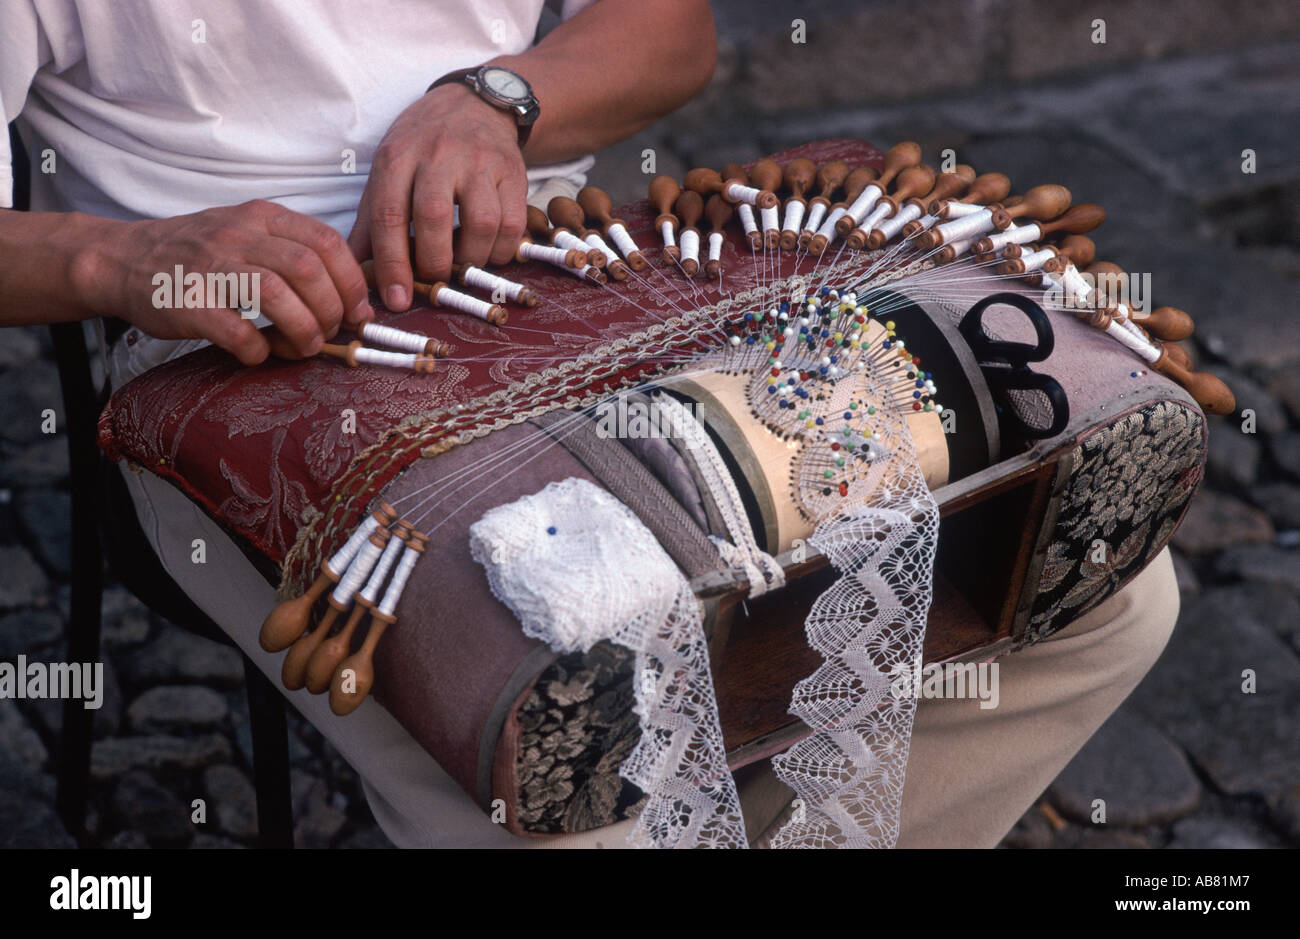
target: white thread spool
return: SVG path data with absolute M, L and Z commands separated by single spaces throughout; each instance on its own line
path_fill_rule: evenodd
M 328 569 L 334 574 L 336 579 L 340 579 L 350 563 L 373 532 L 377 530 L 379 523 L 375 516 L 371 514 L 361 523 L 342 547 L 327 562 Z
M 786 206 L 785 216 L 782 228 L 782 233 L 789 233 L 797 235 L 806 209 L 806 204 L 798 199 L 791 198 Z
M 433 299 L 436 304 L 458 310 L 488 321 L 495 311 L 494 305 L 480 299 L 447 287 L 442 287 L 436 291 Z
M 698 263 L 699 257 L 700 237 L 699 232 L 692 228 L 686 228 L 680 234 L 680 241 L 681 259 L 683 263 L 689 260 Z
M 887 202 L 883 202 L 876 205 L 867 216 L 855 226 L 864 232 L 869 233 L 880 225 L 884 220 L 888 218 L 891 211 L 893 211 L 893 206 Z
M 1055 251 L 1049 248 L 1044 248 L 1037 251 L 1033 251 L 1023 254 L 1020 259 L 1024 267 L 1024 272 L 1027 273 L 1040 270 L 1047 261 L 1057 256 Z
M 968 252 L 977 239 L 974 236 L 966 239 L 945 243 L 944 247 L 948 248 L 953 254 L 954 260 Z
M 971 239 L 981 236 L 994 228 L 991 209 L 983 208 L 980 212 L 938 225 L 934 230 L 941 235 L 943 244 L 950 244 L 956 241 Z
M 614 242 L 622 256 L 626 259 L 633 253 L 639 251 L 638 246 L 627 230 L 622 224 L 615 222 L 608 227 L 607 233 Z
M 776 205 L 772 207 L 760 209 L 760 215 L 763 232 L 778 232 L 780 228 L 779 209 Z
M 591 231 L 585 236 L 585 241 L 588 247 L 600 251 L 606 256 L 607 260 L 613 260 L 617 259 L 619 255 L 606 243 L 599 233 Z
M 850 216 L 855 223 L 874 207 L 879 199 L 884 193 L 878 183 L 872 182 L 867 185 L 844 214 Z
M 895 237 L 907 223 L 920 217 L 922 210 L 920 206 L 914 203 L 909 203 L 901 208 L 895 215 L 881 222 L 877 229 L 883 236 L 886 242 Z
M 416 563 L 420 556 L 420 552 L 407 543 L 403 554 L 378 610 L 382 614 L 389 617 L 393 615 L 398 602 Z
M 965 203 L 954 201 L 950 201 L 946 203 L 946 212 L 943 217 L 947 219 L 954 219 L 972 215 L 985 210 L 987 207 L 981 204 Z
M 724 236 L 719 232 L 713 232 L 709 234 L 708 243 L 708 261 L 720 261 L 720 256 L 724 240 Z
M 487 291 L 495 296 L 499 295 L 511 301 L 517 302 L 520 296 L 527 288 L 520 284 L 474 266 L 467 266 L 463 271 L 461 276 L 465 284 Z
M 756 205 L 758 197 L 762 194 L 762 190 L 757 188 L 746 186 L 739 183 L 730 183 L 726 189 L 726 195 L 729 200 L 738 203 L 743 203 L 751 205 Z
M 819 201 L 811 204 L 806 223 L 803 232 L 808 232 L 810 236 L 818 231 L 820 225 L 828 210 L 829 203 Z
M 585 242 L 570 232 L 564 229 L 555 229 L 552 238 L 553 244 L 567 250 L 577 250 L 585 254 L 590 250 L 590 246 Z
M 372 322 L 368 322 L 361 327 L 360 335 L 363 340 L 376 344 L 413 353 L 423 354 L 428 345 L 429 337 Z M 362 350 L 358 350 L 358 361 L 363 361 L 359 354 Z
M 746 236 L 749 237 L 757 233 L 758 229 L 756 220 L 752 206 L 743 203 L 738 206 L 738 213 Z
M 1041 232 L 1037 224 L 1018 225 L 1014 224 L 1009 228 L 1000 232 L 996 232 L 988 236 L 992 246 L 988 253 L 998 253 L 1006 246 L 1012 244 L 1025 244 L 1036 240 L 1041 236 Z
M 1069 264 L 1061 274 L 1060 281 L 1062 289 L 1066 294 L 1075 298 L 1084 303 L 1089 302 L 1093 292 L 1093 287 L 1079 271 L 1075 265 Z
M 390 537 L 376 565 L 359 596 L 367 602 L 372 604 L 377 601 L 380 592 L 386 579 L 405 543 L 399 537 Z
M 408 369 L 416 369 L 424 357 L 412 353 L 383 350 L 361 347 L 354 350 L 355 359 L 359 364 Z
M 669 220 L 664 220 L 661 225 L 661 235 L 664 247 L 669 248 L 676 246 L 676 240 L 672 222 Z
M 384 549 L 384 545 L 377 544 L 372 540 L 367 540 L 331 594 L 331 599 L 337 607 L 344 608 L 350 605 L 354 597 L 371 572 Z
M 841 206 L 837 206 L 832 210 L 816 233 L 816 237 L 824 237 L 828 245 L 834 241 L 837 236 L 836 225 L 840 218 L 847 214 L 847 209 Z
M 555 246 L 538 244 L 533 242 L 523 241 L 519 247 L 519 255 L 527 260 L 534 260 L 543 261 L 559 267 L 567 267 L 566 261 L 568 253 L 565 249 Z
M 1125 328 L 1112 318 L 1106 327 L 1105 331 L 1126 346 L 1135 352 L 1149 363 L 1153 363 L 1161 357 L 1162 352 L 1140 335 Z

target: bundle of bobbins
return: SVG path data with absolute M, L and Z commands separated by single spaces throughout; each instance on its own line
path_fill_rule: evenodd
M 260 645 L 273 654 L 287 649 L 280 676 L 285 689 L 321 694 L 328 690 L 331 709 L 340 716 L 351 713 L 367 697 L 374 683 L 373 654 L 386 629 L 396 622 L 395 609 L 419 557 L 425 550 L 429 539 L 385 502 L 360 525 L 340 550 L 322 564 L 318 577 L 302 596 L 278 604 L 266 618 L 259 634 Z M 325 613 L 311 629 L 312 612 L 326 590 L 330 590 Z M 352 653 L 352 641 L 368 614 L 369 618 L 360 647 Z M 344 613 L 349 615 L 337 632 L 335 627 Z
M 689 170 L 681 180 L 663 174 L 652 179 L 648 190 L 663 258 L 692 278 L 702 271 L 713 280 L 721 277 L 721 231 L 734 218 L 738 219 L 751 253 L 778 251 L 822 259 L 833 251 L 874 252 L 897 267 L 924 262 L 944 266 L 962 260 L 980 271 L 980 277 L 1015 277 L 1047 289 L 1048 309 L 1074 314 L 1117 340 L 1151 367 L 1183 385 L 1207 412 L 1230 413 L 1236 406 L 1230 390 L 1214 376 L 1191 370 L 1189 356 L 1177 343 L 1192 334 L 1192 320 L 1185 312 L 1165 306 L 1143 314 L 1092 287 L 1097 274 L 1124 278 L 1118 268 L 1095 261 L 1095 244 L 1083 236 L 1105 222 L 1105 208 L 1095 203 L 1075 203 L 1068 188 L 1055 184 L 1038 185 L 1015 195 L 1005 173 L 979 173 L 965 164 L 940 173 L 923 163 L 920 145 L 906 140 L 885 152 L 880 169 L 832 160 L 818 166 L 808 159 L 793 159 L 783 168 L 771 159 L 758 160 L 748 172 L 738 164 Z M 710 222 L 708 263 L 700 265 L 700 218 Z

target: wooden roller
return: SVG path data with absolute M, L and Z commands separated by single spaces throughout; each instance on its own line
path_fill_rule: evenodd
M 675 243 L 677 230 L 680 225 L 680 221 L 671 209 L 682 191 L 676 179 L 666 174 L 660 174 L 653 178 L 649 187 L 649 201 L 658 214 L 654 224 L 664 239 L 663 258 L 669 263 L 675 263 L 680 257 L 680 252 Z
M 601 225 L 606 236 L 613 239 L 611 228 L 620 227 L 627 232 L 627 224 L 623 219 L 612 217 L 612 201 L 607 193 L 598 187 L 587 186 L 578 192 L 577 200 L 588 218 L 594 218 Z M 627 252 L 625 259 L 627 265 L 633 271 L 640 272 L 649 268 L 649 263 L 640 250 Z

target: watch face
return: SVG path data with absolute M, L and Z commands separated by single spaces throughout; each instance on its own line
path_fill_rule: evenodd
M 523 79 L 514 73 L 506 69 L 489 67 L 483 70 L 480 75 L 480 80 L 487 90 L 500 97 L 515 102 L 521 102 L 531 97 L 531 89 Z

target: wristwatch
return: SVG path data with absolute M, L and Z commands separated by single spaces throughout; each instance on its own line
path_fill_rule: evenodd
M 443 76 L 429 86 L 426 92 L 445 84 L 462 82 L 468 85 L 485 101 L 495 107 L 513 113 L 518 127 L 518 144 L 523 147 L 540 112 L 539 104 L 529 84 L 523 77 L 508 69 L 493 65 L 485 65 L 477 68 L 458 70 Z

